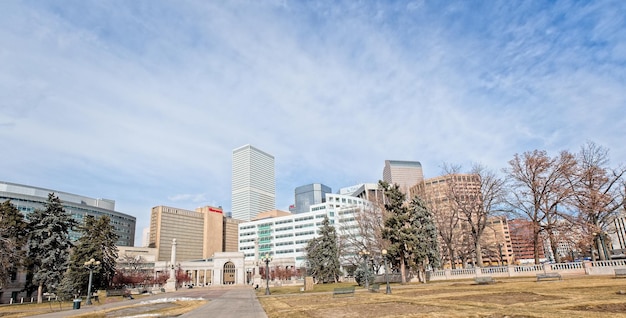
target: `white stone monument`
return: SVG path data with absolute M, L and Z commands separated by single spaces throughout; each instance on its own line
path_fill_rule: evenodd
M 167 279 L 164 289 L 165 287 L 166 292 L 175 291 L 176 291 L 176 270 L 175 266 L 176 258 L 176 247 L 177 243 L 175 237 L 172 241 L 171 259 L 170 264 L 170 274 L 168 280 Z
M 254 273 L 252 281 L 252 285 L 255 286 L 259 286 L 260 289 L 261 287 L 263 282 L 259 269 L 259 262 L 260 258 L 259 251 L 259 246 L 258 239 L 256 239 L 255 242 L 255 250 L 254 255 L 255 259 L 254 260 Z

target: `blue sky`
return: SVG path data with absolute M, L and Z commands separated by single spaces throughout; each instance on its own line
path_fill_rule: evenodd
M 561 150 L 577 151 L 588 139 L 609 148 L 612 164 L 626 163 L 626 2 L 622 1 L 299 1 L 0 1 L 0 180 L 115 200 L 117 210 L 137 216 L 137 245 L 142 228 L 149 225 L 150 208 L 159 204 L 191 209 L 205 205 L 222 206 L 229 211 L 232 150 L 248 143 L 276 156 L 277 208 L 287 210 L 296 187 L 316 181 L 337 189 L 381 178 L 385 159 L 421 161 L 426 178 L 440 175 L 442 162 L 466 166 L 477 161 L 499 172 L 515 154 L 540 148 L 554 154 Z

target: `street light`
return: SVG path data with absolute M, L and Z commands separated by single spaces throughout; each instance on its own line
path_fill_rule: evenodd
M 272 260 L 272 259 L 269 254 L 270 253 L 266 253 L 262 260 L 266 265 L 266 286 L 265 295 L 270 295 L 271 293 L 269 287 L 269 264 Z
M 101 263 L 100 261 L 96 261 L 94 260 L 96 259 L 92 258 L 90 260 L 85 262 L 84 265 L 88 270 L 89 268 L 89 276 L 88 289 L 87 296 L 86 305 L 90 305 L 92 304 L 91 299 L 91 291 L 93 274 L 93 270 L 98 267 Z
M 391 294 L 391 290 L 389 282 L 388 274 L 387 257 L 386 259 L 387 251 L 388 250 L 384 249 L 383 248 L 382 253 L 384 261 L 385 269 L 386 291 L 386 294 Z
M 366 289 L 369 289 L 368 274 L 367 261 L 368 263 L 368 257 L 370 254 L 370 252 L 364 249 L 358 253 L 364 257 L 364 266 L 365 286 Z

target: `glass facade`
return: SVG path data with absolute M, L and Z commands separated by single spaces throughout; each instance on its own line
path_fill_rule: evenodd
M 63 192 L 52 190 L 4 182 L 0 182 L 0 203 L 8 200 L 22 212 L 26 217 L 36 209 L 43 209 L 49 193 L 53 193 L 59 197 L 66 212 L 70 214 L 78 223 L 83 224 L 85 215 L 91 215 L 97 218 L 103 215 L 109 216 L 111 224 L 114 228 L 119 237 L 116 245 L 123 246 L 134 246 L 134 242 L 136 222 L 136 218 L 132 216 L 114 210 L 115 205 L 115 201 L 104 199 L 96 199 Z M 80 237 L 78 232 L 71 232 L 70 236 L 72 240 L 76 240 Z
M 324 203 L 325 201 L 326 194 L 332 193 L 332 189 L 325 185 L 316 183 L 297 187 L 295 190 L 295 209 L 291 212 L 296 213 L 300 213 L 309 212 L 311 206 L 317 204 Z

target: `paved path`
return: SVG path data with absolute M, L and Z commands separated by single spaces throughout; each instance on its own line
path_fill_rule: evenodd
M 178 297 L 202 298 L 210 300 L 207 304 L 178 317 L 192 318 L 207 317 L 217 318 L 226 317 L 243 317 L 268 318 L 260 304 L 256 296 L 253 288 L 247 286 L 245 287 L 231 286 L 229 287 L 217 287 L 186 289 L 182 289 L 178 291 L 142 297 L 138 297 L 133 300 L 127 300 L 101 305 L 85 306 L 83 301 L 81 309 L 75 310 L 67 308 L 63 311 L 34 316 L 40 318 L 61 318 L 103 310 L 108 310 L 123 306 L 138 304 L 143 301 Z M 158 304 L 145 304 L 142 308 L 153 306 L 161 306 Z

